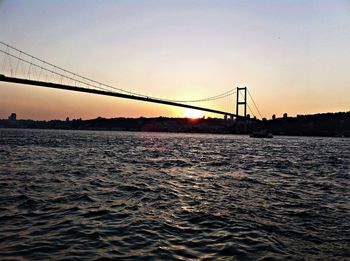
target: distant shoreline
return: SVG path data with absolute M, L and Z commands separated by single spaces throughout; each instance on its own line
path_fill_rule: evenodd
M 3 130 L 30 130 L 36 131 L 36 130 L 40 131 L 41 130 L 46 131 L 44 130 L 51 131 L 65 131 L 90 132 L 88 131 L 95 132 L 109 132 L 142 133 L 148 133 L 171 134 L 183 134 L 214 135 L 224 135 L 222 136 L 229 135 L 248 136 L 251 134 L 249 133 L 217 133 L 211 132 L 213 133 L 207 132 L 178 132 L 166 131 L 168 132 L 162 131 L 146 131 L 126 130 L 122 130 L 100 129 L 69 129 L 47 128 L 32 128 L 12 127 L 0 127 L 0 131 Z M 350 138 L 350 136 L 333 136 L 311 135 L 298 135 L 278 134 L 274 134 L 274 137 L 311 137 L 318 138 L 316 137 L 323 138 L 346 138 L 346 139 Z
M 114 118 L 108 119 L 99 117 L 95 119 L 85 120 L 77 119 L 61 121 L 61 120 L 40 121 L 30 120 L 17 120 L 14 113 L 7 119 L 0 120 L 0 128 L 35 129 L 79 130 L 108 131 L 156 132 L 181 133 L 197 133 L 220 134 L 248 134 L 254 131 L 266 130 L 274 135 L 289 136 L 310 136 L 333 137 L 350 137 L 350 111 L 348 112 L 328 113 L 309 115 L 299 115 L 296 117 L 289 117 L 277 118 L 269 120 L 258 120 L 254 119 L 240 120 L 229 120 L 214 118 L 201 118 L 197 119 L 157 117 L 158 118 Z

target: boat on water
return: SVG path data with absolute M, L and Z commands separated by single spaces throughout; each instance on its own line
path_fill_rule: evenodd
M 273 135 L 270 133 L 266 131 L 258 131 L 256 132 L 252 132 L 250 135 L 250 137 L 255 138 L 273 138 Z

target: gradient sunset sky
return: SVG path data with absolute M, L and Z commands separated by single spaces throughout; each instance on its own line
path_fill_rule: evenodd
M 149 95 L 174 99 L 194 99 L 218 94 L 238 86 L 248 86 L 263 115 L 269 119 L 273 113 L 280 117 L 285 111 L 290 115 L 345 111 L 350 111 L 350 0 L 282 1 L 210 1 L 202 0 L 116 1 L 73 1 L 34 1 L 0 0 L 0 40 L 47 61 L 77 73 L 120 88 Z M 184 109 L 129 100 L 0 82 L 0 118 L 6 118 L 15 111 L 20 119 L 50 119 L 110 117 L 184 116 Z M 230 104 L 220 104 L 218 108 L 227 110 Z

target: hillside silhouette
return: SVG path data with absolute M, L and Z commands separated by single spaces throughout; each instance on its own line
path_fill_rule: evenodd
M 254 131 L 267 131 L 275 135 L 311 136 L 350 137 L 350 110 L 349 112 L 327 113 L 308 115 L 299 115 L 295 117 L 288 117 L 285 115 L 281 118 L 275 118 L 268 120 L 246 119 L 234 121 L 216 118 L 201 118 L 197 119 L 157 117 L 158 118 L 114 118 L 108 119 L 100 117 L 93 119 L 86 120 L 78 119 L 69 120 L 68 117 L 65 121 L 59 120 L 42 121 L 30 120 L 17 120 L 15 113 L 11 114 L 8 119 L 0 120 L 0 128 L 21 128 L 44 129 L 61 129 L 86 130 L 134 131 L 163 132 L 213 133 L 224 134 L 248 134 Z

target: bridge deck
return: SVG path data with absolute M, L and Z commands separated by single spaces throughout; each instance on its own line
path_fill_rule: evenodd
M 4 75 L 0 75 L 0 81 L 14 83 L 30 85 L 59 89 L 81 92 L 96 94 L 102 95 L 122 98 L 142 101 L 155 103 L 192 109 L 209 112 L 218 114 L 225 115 L 232 117 L 241 118 L 242 116 L 237 115 L 233 113 L 227 112 L 206 108 L 179 103 L 152 98 L 136 96 L 127 94 L 111 92 L 99 90 L 91 89 L 60 84 L 48 82 L 39 81 L 10 77 Z

